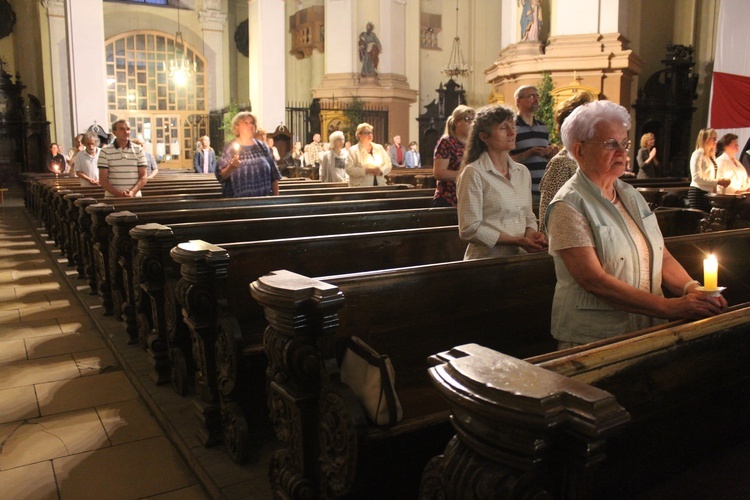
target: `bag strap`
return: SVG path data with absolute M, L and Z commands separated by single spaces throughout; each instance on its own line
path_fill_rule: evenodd
M 382 355 L 380 362 L 381 386 L 381 394 L 380 398 L 382 399 L 383 395 L 385 396 L 388 412 L 388 424 L 396 423 L 398 418 L 397 407 L 395 396 L 395 389 L 393 385 L 387 365 L 388 356 Z M 379 399 L 378 409 L 379 411 L 381 403 Z

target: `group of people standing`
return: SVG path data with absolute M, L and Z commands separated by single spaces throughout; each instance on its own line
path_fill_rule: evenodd
M 82 186 L 100 186 L 105 189 L 105 197 L 141 196 L 140 191 L 148 179 L 155 177 L 158 172 L 158 166 L 154 157 L 144 149 L 145 143 L 141 138 L 130 140 L 130 127 L 127 120 L 117 120 L 112 127 L 112 142 L 91 130 L 75 136 L 74 145 L 65 157 L 61 154 L 59 146 L 55 143 L 50 144 L 50 153 L 46 163 L 48 171 L 52 173 L 78 177 Z M 143 166 L 143 173 L 139 170 Z
M 727 310 L 724 297 L 708 297 L 666 248 L 656 218 L 639 192 L 621 179 L 630 165 L 630 115 L 624 107 L 610 101 L 597 101 L 591 94 L 580 94 L 559 105 L 554 116 L 565 147 L 559 151 L 549 145 L 547 128 L 524 110 L 538 110 L 538 91 L 526 85 L 516 92 L 517 113 L 502 105 L 486 106 L 476 111 L 466 106 L 458 106 L 447 120 L 445 133 L 435 147 L 433 167 L 437 185 L 433 202 L 434 206 L 457 206 L 460 237 L 468 242 L 465 259 L 548 251 L 554 260 L 557 282 L 553 301 L 551 333 L 562 349 L 641 329 L 669 319 L 707 317 Z M 538 195 L 540 202 L 540 228 L 531 206 Z M 657 163 L 648 148 L 644 163 Z M 665 298 L 662 286 L 674 296 Z M 728 140 L 730 156 L 735 146 Z

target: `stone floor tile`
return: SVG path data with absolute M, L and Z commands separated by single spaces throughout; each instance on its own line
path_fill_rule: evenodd
M 123 372 L 119 371 L 91 377 L 82 377 L 71 380 L 54 382 L 36 385 L 37 396 L 41 414 L 48 415 L 123 401 L 138 398 L 137 394 Z
M 61 381 L 74 378 L 78 378 L 80 374 L 77 366 L 71 355 L 63 355 L 31 360 L 27 360 L 8 363 L 0 365 L 0 389 L 4 389 L 9 388 L 55 381 Z
M 0 311 L 0 325 L 16 324 L 20 322 L 21 319 L 19 309 L 15 309 L 13 310 L 6 310 Z
M 52 461 L 47 461 L 41 462 L 0 472 L 0 491 L 4 498 L 18 500 L 58 500 L 57 486 L 52 466 Z
M 80 315 L 82 317 L 86 314 L 78 302 L 72 303 L 68 300 L 60 300 L 60 301 L 37 303 L 31 306 L 27 306 L 19 309 L 22 321 L 34 319 L 35 320 L 51 318 L 67 317 Z
M 63 330 L 57 320 L 53 319 L 48 320 L 20 322 L 20 324 L 6 325 L 0 325 L 0 341 L 17 340 L 21 340 L 25 338 L 30 338 L 58 334 L 64 331 L 75 331 L 71 329 Z
M 35 389 L 33 385 L 7 389 L 0 390 L 0 423 L 4 423 L 39 417 L 39 413 Z
M 52 282 L 44 282 L 46 283 L 28 284 L 24 285 L 18 284 L 14 284 L 16 296 L 20 299 L 27 297 L 32 297 L 36 294 L 44 294 L 61 291 L 61 287 L 60 283 Z
M 12 300 L 16 299 L 15 287 L 11 286 L 0 286 L 0 301 Z
M 112 444 L 117 445 L 162 435 L 162 430 L 144 403 L 139 400 L 130 400 L 97 407 L 96 409 Z
M 45 357 L 69 353 L 77 353 L 83 351 L 87 351 L 104 348 L 105 344 L 98 334 L 89 330 L 83 330 L 76 332 L 72 332 L 55 335 L 40 337 L 36 337 L 25 340 L 26 348 L 29 359 Z
M 60 493 L 62 499 L 100 499 L 104 495 L 109 500 L 142 498 L 173 491 L 195 485 L 195 480 L 165 437 L 157 437 L 53 460 Z
M 0 425 L 0 441 L 4 442 L 0 460 L 0 470 L 5 470 L 29 464 L 93 450 L 109 446 L 109 441 L 95 410 L 92 408 L 79 411 Z
M 63 318 L 57 318 L 57 322 L 60 328 L 61 332 L 65 333 L 78 331 L 84 328 L 90 328 L 90 319 L 87 317 L 65 317 Z
M 201 500 L 209 498 L 205 492 L 197 485 L 186 488 L 184 488 L 167 493 L 146 497 L 152 500 Z
M 0 364 L 15 361 L 23 360 L 27 359 L 25 346 L 23 340 L 19 339 L 18 340 L 4 341 L 0 342 Z
M 32 278 L 45 278 L 49 283 L 49 278 L 54 276 L 54 271 L 50 268 L 44 268 L 40 269 L 20 270 L 15 270 L 11 271 L 12 279 L 18 281 L 25 279 Z M 1 272 L 0 276 L 2 276 Z
M 21 299 L 17 298 L 2 300 L 0 300 L 0 311 L 15 310 L 21 311 L 25 308 L 35 308 L 47 307 L 50 303 L 45 294 L 39 294 L 34 297 L 26 297 Z M 24 321 L 23 314 L 20 315 Z
M 103 372 L 114 368 L 119 369 L 119 364 L 115 356 L 110 349 L 105 347 L 105 348 L 75 353 L 72 354 L 82 376 L 86 376 L 97 375 Z

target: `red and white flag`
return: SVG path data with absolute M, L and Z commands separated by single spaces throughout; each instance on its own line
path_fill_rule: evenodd
M 727 133 L 734 133 L 740 137 L 739 144 L 741 149 L 750 135 L 750 56 L 750 29 L 748 29 L 746 16 L 748 4 L 746 0 L 721 0 L 720 6 L 711 94 L 709 120 L 708 126 L 717 130 L 719 137 Z

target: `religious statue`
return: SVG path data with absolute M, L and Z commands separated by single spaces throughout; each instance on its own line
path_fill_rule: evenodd
M 373 32 L 374 26 L 370 21 L 366 26 L 366 31 L 360 34 L 358 43 L 359 51 L 359 57 L 362 62 L 362 68 L 361 72 L 362 76 L 376 76 L 378 72 L 379 55 L 382 50 L 382 46 L 376 34 Z
M 522 6 L 521 21 L 521 41 L 538 41 L 542 25 L 542 9 L 541 0 L 518 0 L 518 6 Z

